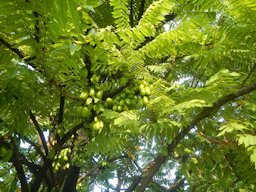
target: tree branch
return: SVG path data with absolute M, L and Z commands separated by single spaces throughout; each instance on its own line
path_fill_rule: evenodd
M 256 63 L 255 62 L 253 66 L 252 67 L 252 68 L 249 73 L 243 81 L 241 85 L 241 87 L 244 86 L 244 85 L 246 82 L 250 77 L 255 70 L 256 68 Z
M 174 151 L 174 150 L 181 140 L 188 134 L 190 130 L 196 126 L 200 121 L 208 117 L 214 112 L 215 112 L 220 109 L 223 105 L 239 97 L 249 93 L 255 90 L 256 88 L 256 82 L 254 82 L 254 83 L 248 86 L 243 87 L 237 91 L 233 93 L 223 97 L 217 100 L 212 106 L 213 107 L 207 107 L 203 108 L 201 112 L 193 118 L 193 119 L 190 124 L 181 131 L 173 140 L 168 146 L 168 156 L 163 156 L 162 154 L 161 154 L 152 161 L 146 168 L 149 169 L 146 173 L 146 176 L 143 177 L 140 182 L 138 182 L 136 181 L 136 189 L 137 185 L 138 187 L 138 191 L 143 192 L 149 184 L 151 180 L 156 173 L 165 162 L 169 156 L 171 156 Z M 139 183 L 141 184 L 139 186 L 138 186 Z
M 176 181 L 171 185 L 167 191 L 168 192 L 177 192 L 177 191 L 184 183 L 185 182 L 185 178 L 181 178 L 183 179 L 180 179 Z
M 71 166 L 69 169 L 64 185 L 63 192 L 75 192 L 77 191 L 76 188 L 77 181 L 79 176 L 80 168 L 76 166 L 72 165 Z
M 46 159 L 43 165 L 39 171 L 35 174 L 35 178 L 34 182 L 33 182 L 31 187 L 31 191 L 38 191 L 38 190 L 40 187 L 41 183 L 47 172 L 49 166 L 51 165 L 52 161 L 50 159 Z
M 12 158 L 12 162 L 17 172 L 17 175 L 20 181 L 21 187 L 22 192 L 29 192 L 29 189 L 27 181 L 24 170 L 21 163 L 19 156 L 19 152 L 15 142 L 13 138 L 12 140 L 13 150 L 14 150 Z
M 134 27 L 134 21 L 133 16 L 133 12 L 134 0 L 131 0 L 130 3 L 130 12 L 129 16 L 130 24 L 131 27 Z
M 43 132 L 42 132 L 40 127 L 36 119 L 34 114 L 30 111 L 30 117 L 32 121 L 35 126 L 37 132 L 38 132 L 40 139 L 42 145 L 44 149 L 46 155 L 48 155 L 48 152 L 47 143 L 43 134 Z
M 58 117 L 58 122 L 57 122 L 59 126 L 63 121 L 64 113 L 65 98 L 65 97 L 61 95 L 60 98 L 59 110 Z
M 138 16 L 138 21 L 141 19 L 144 12 L 145 4 L 145 0 L 141 0 L 141 2 Z
M 21 138 L 21 136 L 17 134 L 20 139 L 23 139 L 33 147 L 35 148 L 35 149 L 44 160 L 45 156 L 44 154 L 38 145 L 35 144 L 37 143 L 32 142 L 30 139 L 25 136 L 22 136 Z
M 80 129 L 84 127 L 85 122 L 81 122 L 81 123 L 75 126 L 65 134 L 63 136 L 60 141 L 59 146 L 61 146 L 74 134 Z
M 6 41 L 4 39 L 0 38 L 0 43 L 2 44 L 10 50 L 15 53 L 21 58 L 24 58 L 25 56 L 25 55 L 22 51 L 17 48 L 14 48 L 12 44 L 10 44 Z

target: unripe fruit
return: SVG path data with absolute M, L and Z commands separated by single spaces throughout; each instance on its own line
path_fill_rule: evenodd
M 126 100 L 125 98 L 125 102 L 127 105 L 131 105 L 131 101 L 128 97 Z
M 123 110 L 122 106 L 119 105 L 117 108 L 118 111 L 122 111 Z
M 95 90 L 92 88 L 91 87 L 89 94 L 92 98 L 93 97 L 95 96 Z
M 103 90 L 99 91 L 96 93 L 96 97 L 99 99 L 102 99 L 103 91 L 101 91 Z
M 93 101 L 94 100 L 90 97 L 89 96 L 86 100 L 86 105 L 90 105 Z
M 89 95 L 90 94 L 86 91 L 85 91 L 81 93 L 80 96 L 81 99 L 87 99 L 87 98 Z
M 69 160 L 68 159 L 67 155 L 65 155 L 63 159 L 65 161 Z
M 148 95 L 148 97 L 151 93 L 150 89 L 147 85 L 145 88 L 145 95 Z
M 106 101 L 107 106 L 109 107 L 113 106 L 113 100 L 111 98 L 107 98 Z
M 124 106 L 125 102 L 124 98 L 123 100 L 122 98 L 119 103 L 120 106 Z
M 148 97 L 146 96 L 144 96 L 143 99 L 144 104 L 147 104 L 149 101 Z

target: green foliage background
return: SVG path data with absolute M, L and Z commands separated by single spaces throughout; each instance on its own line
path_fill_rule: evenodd
M 256 109 L 255 80 L 256 4 L 255 0 L 195 0 L 191 1 L 177 0 L 56 0 L 0 0 L 0 7 L 0 179 L 1 191 L 72 191 L 92 191 L 95 186 L 99 185 L 107 191 L 255 191 L 256 163 Z M 73 182 L 69 178 L 76 178 Z

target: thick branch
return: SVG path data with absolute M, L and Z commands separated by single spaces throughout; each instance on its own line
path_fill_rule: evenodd
M 200 121 L 208 117 L 213 113 L 220 109 L 223 105 L 239 97 L 249 93 L 255 90 L 256 88 L 256 82 L 254 82 L 254 83 L 248 86 L 243 87 L 237 91 L 233 93 L 223 97 L 216 101 L 212 106 L 213 107 L 205 107 L 198 115 L 194 117 L 190 124 L 186 127 L 173 139 L 172 143 L 168 145 L 168 156 L 159 155 L 157 158 L 150 163 L 150 167 L 145 177 L 143 177 L 138 188 L 138 191 L 143 192 L 149 184 L 151 180 L 156 173 L 167 159 L 169 155 L 170 157 L 174 151 L 174 150 L 181 140 L 188 134 L 190 130 L 196 126 Z
M 50 166 L 52 162 L 50 159 L 46 159 L 43 165 L 39 171 L 38 171 L 36 175 L 35 173 L 35 178 L 34 182 L 33 182 L 31 187 L 31 191 L 38 191 L 38 190 L 40 187 L 41 183 L 43 179 L 46 175 L 47 171 Z
M 85 122 L 83 122 L 75 126 L 69 131 L 65 134 L 63 136 L 60 141 L 59 146 L 61 146 L 74 134 L 80 129 L 84 127 Z
M 41 142 L 42 145 L 45 151 L 46 155 L 48 154 L 47 142 L 46 141 L 42 131 L 41 130 L 41 129 L 33 113 L 30 111 L 30 117 L 32 121 L 35 126 L 37 132 L 38 132 Z
M 13 139 L 12 142 L 14 151 L 13 153 L 12 162 L 17 172 L 17 175 L 20 181 L 21 187 L 22 192 L 29 192 L 28 184 L 27 181 L 24 170 L 21 163 L 19 156 L 18 148 L 17 147 Z
M 64 184 L 63 192 L 76 192 L 77 190 L 76 191 L 76 186 L 79 175 L 80 168 L 76 166 L 72 165 L 69 170 Z

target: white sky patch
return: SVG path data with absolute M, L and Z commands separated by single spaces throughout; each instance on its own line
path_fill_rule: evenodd
M 20 147 L 23 148 L 28 149 L 30 146 L 30 144 L 26 142 L 21 140 Z M 46 141 L 48 141 L 49 131 L 48 130 L 44 132 L 43 131 L 44 136 L 46 139 Z
M 164 23 L 164 27 L 165 31 L 169 31 L 170 30 L 170 26 L 167 22 L 165 25 Z

